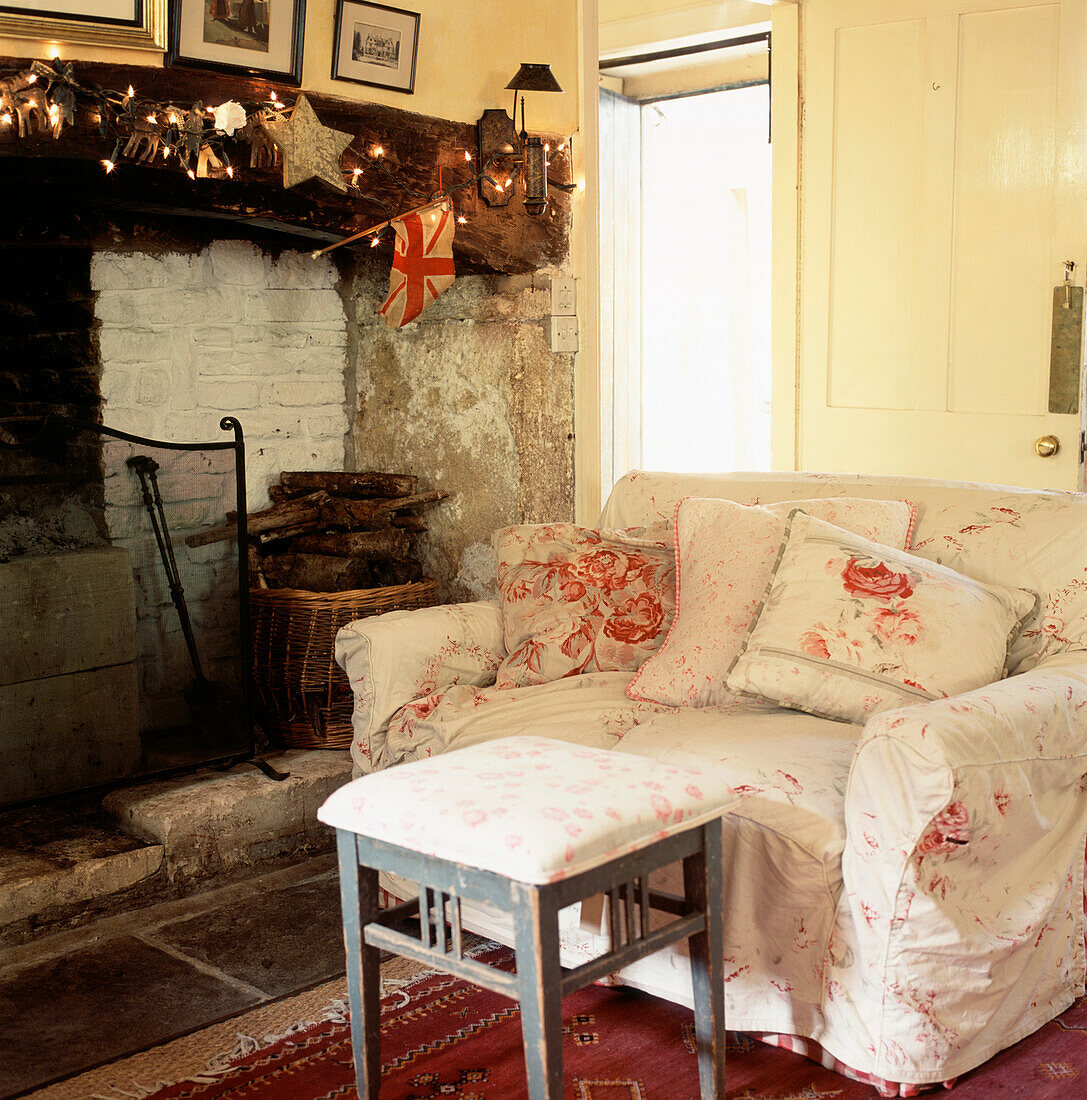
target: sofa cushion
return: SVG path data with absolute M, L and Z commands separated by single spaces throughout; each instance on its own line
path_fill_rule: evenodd
M 568 523 L 543 525 L 518 525 L 500 530 L 494 535 L 505 644 L 508 654 L 499 668 L 496 682 L 499 688 L 537 684 L 587 672 L 634 671 L 655 651 L 670 624 L 674 607 L 674 555 L 666 530 L 592 530 Z
M 724 678 L 738 655 L 750 623 L 766 591 L 790 511 L 799 504 L 810 513 L 871 538 L 900 548 L 907 546 L 915 512 L 911 502 L 835 497 L 748 507 L 727 500 L 687 498 L 676 505 L 675 536 L 677 591 L 675 619 L 663 645 L 639 670 L 629 689 L 632 698 L 675 705 L 708 706 L 729 701 Z
M 908 498 L 917 503 L 917 521 L 911 551 L 987 583 L 1027 588 L 1040 594 L 1040 602 L 1013 642 L 1008 672 L 1017 674 L 1062 651 L 1087 649 L 1087 494 L 915 478 L 852 474 L 773 473 L 677 474 L 634 470 L 617 482 L 601 515 L 601 524 L 615 527 L 658 522 L 672 516 L 676 502 L 685 496 L 720 497 L 746 503 L 791 500 L 812 496 L 862 496 L 881 499 Z
M 333 792 L 317 813 L 326 824 L 449 861 L 487 870 L 521 882 L 549 883 L 577 874 L 719 817 L 736 798 L 720 773 L 687 768 L 535 736 L 502 738 L 457 752 L 359 778 Z
M 806 712 L 858 722 L 884 710 L 965 692 L 1002 678 L 1006 669 L 1009 642 L 1023 617 L 1035 608 L 1036 595 L 1022 590 L 983 584 L 938 564 L 858 536 L 798 511 L 793 512 L 767 594 L 726 683 L 730 690 L 775 701 Z

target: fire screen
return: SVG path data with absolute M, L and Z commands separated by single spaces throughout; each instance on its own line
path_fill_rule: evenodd
M 249 685 L 244 441 L 240 423 L 228 416 L 219 425 L 233 437 L 199 444 L 148 439 L 88 421 L 49 416 L 0 419 L 0 806 L 190 767 L 252 758 L 254 750 Z M 193 547 L 185 539 L 193 530 L 228 521 L 237 522 L 238 538 Z

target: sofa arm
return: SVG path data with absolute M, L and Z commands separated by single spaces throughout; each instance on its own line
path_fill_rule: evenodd
M 878 715 L 867 723 L 857 746 L 845 799 L 846 837 L 842 860 L 843 890 L 825 976 L 830 996 L 883 1005 L 879 1013 L 866 1015 L 871 1031 L 857 1040 L 878 1056 L 878 1075 L 893 1081 L 927 1081 L 918 1075 L 938 1061 L 946 1078 L 977 1065 L 977 1051 L 999 1049 L 999 1036 L 1025 1034 L 1058 1012 L 1083 990 L 1083 893 L 1084 841 L 1087 828 L 1087 653 L 1058 655 L 1029 672 L 968 693 Z
M 352 622 L 337 632 L 334 657 L 347 674 L 354 696 L 352 757 L 357 773 L 363 774 L 383 767 L 388 720 L 407 702 L 458 684 L 488 686 L 494 683 L 497 668 L 505 655 L 500 610 L 497 600 L 445 605 L 409 611 L 397 611 Z

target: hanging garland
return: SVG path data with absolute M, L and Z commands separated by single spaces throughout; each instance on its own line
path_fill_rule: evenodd
M 321 125 L 304 94 L 288 105 L 274 92 L 265 101 L 227 101 L 211 107 L 198 100 L 186 106 L 172 100 L 162 101 L 139 96 L 131 85 L 124 93 L 78 82 L 72 65 L 57 59 L 50 65 L 35 60 L 28 69 L 0 78 L 0 126 L 16 126 L 18 138 L 50 132 L 56 140 L 74 123 L 79 106 L 95 115 L 102 140 L 114 142 L 111 154 L 100 161 L 107 175 L 124 159 L 147 165 L 155 161 L 174 162 L 193 180 L 219 174 L 234 179 L 235 169 L 226 141 L 249 146 L 248 167 L 272 168 L 278 150 L 283 168 L 283 187 L 292 187 L 316 177 L 335 189 L 363 194 L 359 181 L 366 169 L 373 169 L 413 205 L 410 213 L 442 206 L 455 194 L 485 179 L 500 192 L 514 185 L 521 166 L 496 152 L 475 172 L 470 152 L 464 153 L 468 175 L 445 187 L 440 166 L 437 191 L 429 194 L 407 185 L 387 163 L 383 147 L 374 145 L 366 162 L 348 147 L 354 135 Z M 397 216 L 378 195 L 364 195 L 384 212 L 384 221 L 329 248 L 370 236 L 373 246 Z M 352 153 L 357 163 L 345 169 L 340 162 L 344 152 Z M 455 219 L 462 225 L 467 220 L 462 214 Z

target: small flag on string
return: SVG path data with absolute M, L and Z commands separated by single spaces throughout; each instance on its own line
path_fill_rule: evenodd
M 389 328 L 400 328 L 411 322 L 454 282 L 455 273 L 452 251 L 455 224 L 450 205 L 446 204 L 424 212 L 408 214 L 390 222 L 397 236 L 390 277 L 390 294 L 379 311 Z

